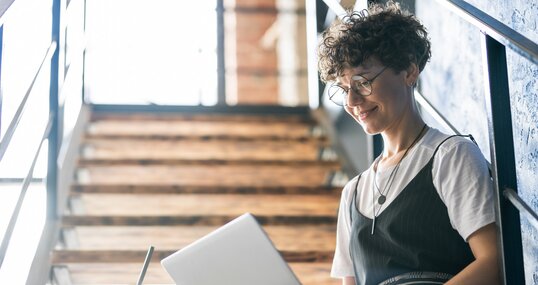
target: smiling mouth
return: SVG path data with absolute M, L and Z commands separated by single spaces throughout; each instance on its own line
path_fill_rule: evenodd
M 358 115 L 358 117 L 362 120 L 366 119 L 373 111 L 377 110 L 378 107 L 377 106 L 369 110 L 364 111 L 360 111 Z

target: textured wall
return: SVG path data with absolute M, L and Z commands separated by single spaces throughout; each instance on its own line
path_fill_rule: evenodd
M 421 92 L 431 100 L 456 127 L 464 133 L 472 133 L 476 138 L 484 154 L 489 157 L 488 137 L 482 73 L 481 42 L 480 31 L 454 15 L 435 1 L 416 0 L 416 13 L 429 30 L 433 46 L 433 58 L 423 73 L 420 88 Z M 536 178 L 538 171 L 538 115 L 536 111 L 538 107 L 538 67 L 508 50 L 507 57 L 510 86 L 514 141 L 519 194 L 534 210 L 538 211 L 538 182 Z M 538 42 L 537 18 L 538 12 L 538 2 L 518 0 L 508 1 L 467 0 L 472 4 L 519 32 L 533 41 Z M 526 284 L 538 284 L 538 232 L 531 226 L 527 217 L 521 216 L 526 278 Z

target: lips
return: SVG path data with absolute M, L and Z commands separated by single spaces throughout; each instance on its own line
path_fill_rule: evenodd
M 369 116 L 375 111 L 376 111 L 378 107 L 377 106 L 370 109 L 361 111 L 360 110 L 358 114 L 356 114 L 359 118 L 360 120 L 364 120 Z

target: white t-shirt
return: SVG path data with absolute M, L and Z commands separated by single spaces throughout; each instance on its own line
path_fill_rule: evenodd
M 432 173 L 433 183 L 441 199 L 447 207 L 452 227 L 466 240 L 475 231 L 495 221 L 492 181 L 489 174 L 487 164 L 478 147 L 470 139 L 459 137 L 452 137 L 442 144 L 434 158 Z M 404 188 L 430 160 L 436 148 L 448 136 L 431 127 L 402 160 L 399 168 L 395 174 L 391 186 L 385 189 L 390 174 L 395 166 L 385 169 L 379 169 L 377 175 L 377 184 L 386 197 L 386 201 L 381 208 L 376 199 L 381 195 L 374 187 L 373 182 L 374 176 L 373 165 L 362 173 L 357 190 L 357 206 L 361 214 L 369 218 L 373 218 L 373 204 L 372 195 L 374 195 L 376 216 L 385 210 Z M 342 192 L 337 225 L 337 237 L 336 248 L 331 273 L 332 277 L 339 278 L 355 276 L 349 251 L 349 244 L 351 229 L 351 225 L 349 208 L 358 177 L 357 175 L 347 183 Z

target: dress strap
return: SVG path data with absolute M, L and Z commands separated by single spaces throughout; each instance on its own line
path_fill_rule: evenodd
M 437 152 L 441 145 L 449 139 L 455 137 L 467 137 L 479 148 L 478 144 L 477 143 L 473 136 L 470 134 L 466 135 L 452 135 L 446 138 L 440 143 L 437 146 L 429 162 L 430 163 L 432 163 Z M 488 169 L 490 177 L 492 177 L 492 173 L 491 168 L 488 167 Z
M 435 156 L 437 152 L 441 146 L 443 144 L 448 140 L 454 137 L 466 137 L 470 138 L 470 139 L 478 148 L 478 145 L 474 138 L 471 134 L 467 134 L 469 135 L 453 135 L 449 136 L 439 143 L 436 148 L 432 156 L 431 161 L 433 161 L 433 159 Z
M 353 195 L 351 200 L 349 204 L 349 211 L 351 225 L 353 222 L 353 210 L 355 206 L 356 208 L 356 200 L 358 189 L 358 184 L 360 180 L 362 173 L 358 176 L 356 184 L 353 190 Z

